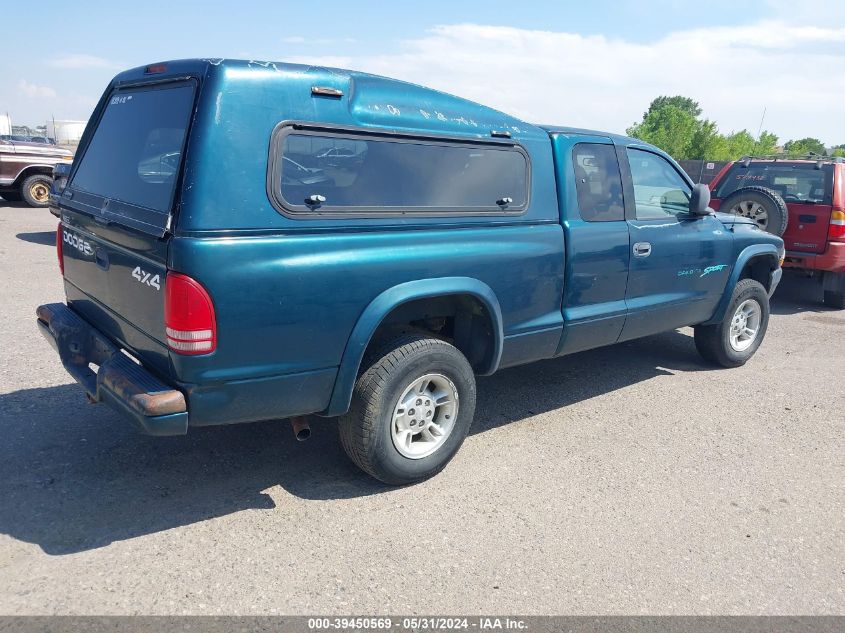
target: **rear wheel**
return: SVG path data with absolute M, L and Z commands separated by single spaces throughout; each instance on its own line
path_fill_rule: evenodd
M 701 325 L 695 327 L 695 344 L 702 357 L 711 362 L 726 367 L 737 367 L 743 365 L 752 357 L 759 347 L 766 333 L 769 317 L 769 305 L 768 296 L 763 286 L 757 281 L 750 279 L 744 279 L 739 281 L 734 289 L 729 306 L 721 323 L 713 325 Z
M 440 472 L 458 451 L 469 430 L 475 410 L 476 386 L 472 368 L 461 352 L 445 341 L 416 335 L 405 335 L 381 347 L 365 359 L 364 368 L 356 383 L 350 411 L 339 419 L 339 428 L 342 445 L 353 462 L 370 475 L 387 484 L 400 485 L 422 481 Z
M 49 194 L 53 179 L 49 176 L 41 174 L 36 174 L 25 179 L 22 184 L 21 191 L 24 200 L 30 207 L 46 207 L 49 203 Z

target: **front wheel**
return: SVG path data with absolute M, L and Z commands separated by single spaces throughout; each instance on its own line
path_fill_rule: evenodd
M 43 174 L 36 174 L 25 179 L 21 186 L 21 193 L 25 202 L 32 207 L 47 207 L 49 203 L 49 193 L 53 181 L 51 177 Z
M 462 353 L 450 344 L 442 340 L 415 335 L 407 335 L 393 340 L 365 358 L 363 369 L 356 383 L 350 411 L 339 419 L 340 439 L 346 452 L 353 462 L 370 475 L 387 484 L 400 485 L 422 481 L 440 472 L 458 451 L 470 428 L 474 414 L 476 399 L 476 387 L 472 368 Z
M 763 286 L 757 281 L 750 279 L 744 279 L 739 281 L 734 289 L 729 306 L 721 323 L 713 325 L 701 325 L 695 327 L 695 344 L 702 357 L 711 362 L 726 367 L 737 367 L 746 363 L 758 349 L 766 333 L 770 313 L 768 296 Z

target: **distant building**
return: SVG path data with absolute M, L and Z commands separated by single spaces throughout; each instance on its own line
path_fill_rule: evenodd
M 8 114 L 0 114 L 0 134 L 6 135 L 11 134 L 11 120 Z
M 60 145 L 74 145 L 78 143 L 88 122 L 84 121 L 60 120 L 48 120 L 46 126 L 46 136 L 55 139 L 56 143 Z

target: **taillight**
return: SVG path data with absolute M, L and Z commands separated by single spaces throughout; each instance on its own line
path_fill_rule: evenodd
M 185 275 L 169 271 L 166 276 L 165 289 L 165 321 L 167 345 L 173 351 L 180 354 L 189 355 L 208 354 L 216 349 L 216 322 L 213 303 L 210 296 L 203 286 L 193 279 Z
M 61 222 L 58 225 L 56 232 L 56 249 L 60 271 L 63 276 L 64 274 L 63 249 L 63 240 L 62 227 Z
M 845 238 L 845 211 L 841 210 L 833 210 L 831 214 L 829 226 L 829 234 L 828 232 L 829 239 L 834 240 Z

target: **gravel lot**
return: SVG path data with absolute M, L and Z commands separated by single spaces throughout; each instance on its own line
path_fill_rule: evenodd
M 427 483 L 403 489 L 388 489 L 359 473 L 343 454 L 331 421 L 317 422 L 311 441 L 297 444 L 288 425 L 279 422 L 197 430 L 182 438 L 143 437 L 103 405 L 88 405 L 34 325 L 35 306 L 64 297 L 53 248 L 56 220 L 47 211 L 0 205 L 0 270 L 3 323 L 0 351 L 0 614 L 512 613 L 517 614 L 845 614 L 845 313 L 825 310 L 807 281 L 788 277 L 775 297 L 768 338 L 750 364 L 737 370 L 710 369 L 698 359 L 689 329 L 507 371 L 479 381 L 479 408 L 472 433 L 447 471 Z

